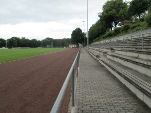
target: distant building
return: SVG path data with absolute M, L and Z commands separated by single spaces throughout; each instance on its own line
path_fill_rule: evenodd
M 134 23 L 130 20 L 125 20 L 121 23 L 124 25 L 128 25 Z
M 128 25 L 134 23 L 130 20 L 125 20 L 123 21 L 118 23 L 118 25 L 119 27 L 124 25 Z
M 70 47 L 68 48 L 77 48 L 77 45 L 73 44 L 68 46 Z

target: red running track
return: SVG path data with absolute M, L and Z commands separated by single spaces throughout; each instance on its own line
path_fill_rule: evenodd
M 77 49 L 67 49 L 67 50 L 59 52 L 54 53 L 52 54 L 42 55 L 30 58 L 20 60 L 3 64 L 0 64 L 0 113 L 49 113 L 52 107 L 61 88 L 68 72 L 72 64 L 77 53 Z

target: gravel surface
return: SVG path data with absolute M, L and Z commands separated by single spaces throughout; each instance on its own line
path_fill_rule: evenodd
M 67 49 L 67 50 L 59 52 L 54 53 L 52 54 L 42 55 L 34 57 L 7 63 L 3 64 L 0 64 L 0 113 L 49 113 L 59 92 L 69 70 L 77 53 L 77 49 Z

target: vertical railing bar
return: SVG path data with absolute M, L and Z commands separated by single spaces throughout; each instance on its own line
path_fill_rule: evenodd
M 142 34 L 142 51 L 144 48 L 144 34 Z
M 131 36 L 131 51 L 132 49 L 132 40 L 133 36 Z
M 110 48 L 111 50 L 112 45 L 111 44 L 111 40 L 109 42 Z
M 125 42 L 125 43 L 128 42 L 129 37 L 128 39 L 128 36 L 126 40 L 128 40 L 126 41 Z M 127 51 L 129 48 L 126 48 Z
M 100 56 L 100 48 L 99 50 L 99 58 Z

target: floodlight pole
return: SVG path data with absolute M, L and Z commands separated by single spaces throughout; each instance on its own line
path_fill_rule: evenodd
M 87 1 L 87 49 L 89 49 L 89 42 L 88 29 L 88 0 Z
M 82 21 L 83 23 L 83 27 L 84 39 L 84 47 L 85 45 L 85 33 L 84 22 L 86 21 Z

